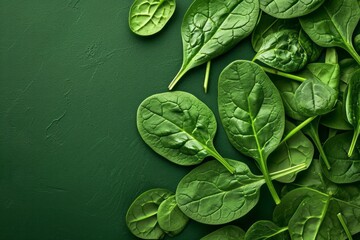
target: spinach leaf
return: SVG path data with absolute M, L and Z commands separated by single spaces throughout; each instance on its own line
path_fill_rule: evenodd
M 275 240 L 285 240 L 289 239 L 289 236 L 287 232 L 288 228 L 286 227 L 281 227 L 277 226 L 274 222 L 267 220 L 262 220 L 255 222 L 247 231 L 245 236 L 245 240 L 264 240 L 268 239 Z
M 273 16 L 274 17 L 282 19 L 285 18 L 294 18 L 302 16 L 311 13 L 323 4 L 325 0 L 289 0 L 291 1 L 285 0 L 261 0 L 260 2 L 260 6 L 262 10 L 268 14 Z
M 324 192 L 308 187 L 303 187 L 297 188 L 289 192 L 282 198 L 282 202 L 274 209 L 274 220 L 277 224 L 288 227 L 289 232 L 292 239 L 317 239 L 321 240 L 338 239 L 346 239 L 346 234 L 337 218 L 337 213 L 341 212 L 349 222 L 348 227 L 351 234 L 355 234 L 360 231 L 360 189 L 355 186 L 348 186 L 347 189 L 339 188 L 337 192 Z
M 325 4 L 321 5 L 317 10 L 307 15 L 300 18 L 300 22 L 302 27 L 312 40 L 317 44 L 323 47 L 340 47 L 344 49 L 360 64 L 360 57 L 355 50 L 352 43 L 352 35 L 357 24 L 360 18 L 360 7 L 356 0 L 337 0 L 335 1 L 329 1 Z
M 144 100 L 140 105 L 137 112 L 137 126 L 140 134 L 144 141 L 156 152 L 162 156 L 175 163 L 181 165 L 192 165 L 200 163 L 205 157 L 212 156 L 220 161 L 229 171 L 233 171 L 232 167 L 223 159 L 215 149 L 213 145 L 213 140 L 217 126 L 215 117 L 212 112 L 207 106 L 194 96 L 185 92 L 166 92 L 151 96 Z
M 286 141 L 280 145 L 277 149 L 270 154 L 268 160 L 268 165 L 269 171 L 274 172 L 304 163 L 308 167 L 312 160 L 314 153 L 314 148 L 312 142 L 300 131 L 299 131 Z M 296 177 L 296 173 L 292 174 L 276 180 L 281 182 L 288 183 L 294 181 Z M 295 128 L 295 125 L 288 121 L 287 120 L 285 127 L 285 135 Z
M 344 109 L 342 100 L 338 100 L 336 104 L 335 109 L 327 114 L 321 116 L 321 124 L 326 127 L 338 130 L 350 130 L 354 129 L 352 127 L 346 120 L 345 110 Z
M 269 66 L 285 72 L 294 72 L 299 70 L 303 68 L 309 59 L 305 50 L 300 43 L 299 38 L 299 31 L 291 30 L 280 30 L 282 31 L 275 32 L 265 37 L 264 41 L 258 52 L 254 58 L 264 63 Z
M 162 229 L 168 234 L 173 236 L 181 232 L 185 227 L 188 222 L 189 218 L 183 213 L 181 211 L 178 207 L 175 199 L 175 195 L 172 195 L 163 201 L 159 206 L 157 216 L 157 220 L 160 227 Z
M 230 1 L 208 0 L 195 0 L 191 5 L 187 11 L 182 22 L 181 31 L 183 46 L 183 62 L 181 68 L 169 86 L 170 91 L 180 79 L 187 71 L 208 61 L 224 53 L 233 47 L 243 39 L 250 35 L 256 24 L 260 10 L 258 0 L 234 0 Z
M 349 122 L 354 128 L 354 132 L 352 141 L 349 149 L 348 156 L 350 157 L 352 154 L 356 144 L 358 138 L 360 133 L 360 80 L 359 82 L 360 76 L 360 70 L 357 70 L 352 76 L 348 85 L 348 87 L 345 96 L 345 106 L 347 119 Z
M 354 38 L 354 45 L 355 49 L 359 54 L 360 50 L 360 34 L 357 34 Z
M 244 230 L 243 230 L 239 227 L 232 225 L 228 225 L 226 226 L 221 228 L 207 235 L 200 239 L 201 240 L 244 240 L 245 234 Z
M 129 16 L 129 26 L 132 31 L 136 34 L 144 36 L 152 35 L 160 31 L 166 24 L 173 14 L 175 10 L 176 6 L 176 0 L 135 0 L 133 4 L 130 9 Z
M 232 145 L 242 153 L 255 159 L 259 167 L 265 178 L 266 183 L 276 203 L 280 202 L 269 176 L 267 165 L 267 158 L 271 152 L 275 150 L 280 142 L 282 137 L 285 125 L 285 114 L 280 94 L 272 82 L 259 65 L 249 61 L 238 60 L 232 63 L 223 70 L 219 78 L 218 102 L 220 117 L 227 135 Z
M 253 48 L 257 53 L 263 44 L 265 38 L 270 34 L 284 30 L 298 30 L 300 29 L 300 25 L 298 19 L 281 19 L 275 18 L 261 11 L 261 15 L 259 23 L 256 26 L 251 36 L 251 43 Z
M 143 193 L 135 199 L 129 208 L 126 215 L 126 223 L 131 232 L 136 236 L 143 239 L 161 239 L 165 234 L 164 230 L 159 226 L 157 218 L 158 209 L 160 204 L 168 198 L 174 194 L 166 189 L 152 189 Z
M 347 153 L 350 147 L 352 135 L 350 131 L 342 134 L 337 135 L 327 140 L 324 145 L 324 150 L 327 157 L 332 167 L 330 171 L 329 169 L 323 168 L 324 175 L 333 182 L 338 183 L 350 183 L 360 181 L 360 144 L 357 144 L 351 157 L 348 157 Z
M 230 222 L 243 216 L 249 212 L 258 202 L 260 192 L 260 188 L 265 182 L 265 177 L 254 175 L 245 163 L 233 160 L 228 160 L 231 165 L 235 167 L 235 172 L 232 174 L 221 167 L 220 163 L 213 160 L 199 165 L 182 178 L 177 187 L 176 192 L 176 200 L 178 205 L 182 212 L 192 219 L 199 222 L 207 224 L 222 224 Z M 303 164 L 276 172 L 269 175 L 269 179 L 277 179 L 289 174 L 303 170 L 305 166 Z
M 349 83 L 352 76 L 356 71 L 360 69 L 360 66 L 354 59 L 350 58 L 345 58 L 347 59 L 343 59 L 339 62 L 340 68 L 340 81 L 341 79 L 340 86 L 340 92 L 343 93 L 345 92 L 348 84 Z

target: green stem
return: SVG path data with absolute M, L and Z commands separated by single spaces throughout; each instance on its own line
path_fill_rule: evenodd
M 264 71 L 272 74 L 282 76 L 296 81 L 303 82 L 307 79 L 302 77 L 301 77 L 291 74 L 279 71 L 275 69 L 270 68 L 262 66 L 261 66 Z
M 271 179 L 271 175 L 270 175 L 266 164 L 265 161 L 261 161 L 260 169 L 263 175 L 265 182 L 266 183 L 268 188 L 270 192 L 272 197 L 277 205 L 280 204 L 281 201 L 279 197 Z
M 182 77 L 189 69 L 188 68 L 184 68 L 184 67 L 183 65 L 177 74 L 171 82 L 168 87 L 169 90 L 172 90 L 177 83 Z
M 340 222 L 346 234 L 348 239 L 351 240 L 353 240 L 352 235 L 350 231 L 347 226 L 346 222 L 342 214 L 340 213 L 337 214 L 338 219 Z
M 211 61 L 210 60 L 207 62 L 205 76 L 204 85 L 204 89 L 205 93 L 207 93 L 208 87 L 209 78 L 210 72 Z
M 355 148 L 359 134 L 360 134 L 360 125 L 358 125 L 355 130 L 353 136 L 352 140 L 348 153 L 348 157 L 351 157 Z
M 360 65 L 360 57 L 359 55 L 354 48 L 352 44 L 348 44 L 347 47 L 347 49 L 346 49 L 351 56 L 353 57 L 356 62 Z
M 231 174 L 234 174 L 235 170 L 235 168 L 228 163 L 216 150 L 211 150 L 209 149 L 210 154 L 222 164 Z
M 282 140 L 279 145 L 280 145 L 286 141 L 291 137 L 294 135 L 304 127 L 316 118 L 318 116 L 312 116 L 314 117 L 310 117 L 297 126 L 288 133 Z
M 331 166 L 324 151 L 318 135 L 317 132 L 313 132 L 311 135 L 311 137 L 320 154 L 321 158 L 324 162 L 328 170 L 332 169 L 331 168 Z
M 290 174 L 299 172 L 300 171 L 304 170 L 308 167 L 307 166 L 305 163 L 301 163 L 303 164 L 299 164 L 291 167 L 271 173 L 270 174 L 271 179 L 274 180 Z

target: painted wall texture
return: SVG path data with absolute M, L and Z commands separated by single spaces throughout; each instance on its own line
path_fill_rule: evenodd
M 135 117 L 137 108 L 141 101 L 152 94 L 167 91 L 167 86 L 180 67 L 182 59 L 182 50 L 180 34 L 181 18 L 192 1 L 188 0 L 179 1 L 175 14 L 163 31 L 152 37 L 138 37 L 131 33 L 128 27 L 128 13 L 132 0 L 60 0 L 56 1 L 42 0 L 0 0 L 0 240 L 26 240 L 135 239 L 128 231 L 125 224 L 125 215 L 128 207 L 135 197 L 145 190 L 157 187 L 167 188 L 174 191 L 177 183 L 190 169 L 171 164 L 156 154 L 143 143 L 136 129 Z M 187 74 L 177 88 L 194 94 L 212 108 L 216 114 L 217 78 L 222 68 L 236 58 L 248 59 L 253 55 L 247 42 L 225 56 L 214 61 L 212 65 L 209 93 L 205 94 L 202 89 L 204 67 L 198 67 Z M 260 203 L 249 215 L 237 222 L 246 229 L 251 223 L 251 219 L 271 215 L 268 191 L 263 191 Z M 192 222 L 181 235 L 172 239 L 198 239 L 215 229 Z M 224 156 L 240 159 L 244 158 L 230 146 L 220 125 L 215 143 Z

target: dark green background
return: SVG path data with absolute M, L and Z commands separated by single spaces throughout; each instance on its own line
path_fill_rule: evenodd
M 60 0 L 56 1 L 42 0 L 0 0 L 0 240 L 59 239 L 63 240 L 89 239 L 136 239 L 128 232 L 125 222 L 125 216 L 127 209 L 135 197 L 147 189 L 159 187 L 175 190 L 177 182 L 192 168 L 174 165 L 154 153 L 142 141 L 136 129 L 135 117 L 137 108 L 141 101 L 152 94 L 167 91 L 167 86 L 180 67 L 182 59 L 182 47 L 180 33 L 181 19 L 192 0 L 177 1 L 178 6 L 173 17 L 163 31 L 152 37 L 139 37 L 131 33 L 128 27 L 128 13 L 132 0 Z M 228 54 L 213 61 L 209 91 L 206 95 L 202 89 L 204 67 L 199 67 L 187 74 L 175 89 L 193 93 L 212 108 L 217 115 L 217 78 L 221 70 L 234 59 L 250 59 L 253 53 L 247 40 Z M 260 203 L 250 214 L 235 223 L 246 229 L 257 217 L 270 218 L 273 204 L 267 191 L 263 189 Z M 220 124 L 214 144 L 223 156 L 238 159 L 245 159 L 230 146 Z M 192 222 L 183 233 L 174 239 L 199 239 L 215 228 Z

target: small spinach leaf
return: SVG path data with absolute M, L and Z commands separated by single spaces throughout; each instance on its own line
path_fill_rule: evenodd
M 243 230 L 239 227 L 233 225 L 229 225 L 224 227 L 223 227 L 207 235 L 200 239 L 201 240 L 244 240 L 245 234 L 244 230 Z
M 256 24 L 260 10 L 258 0 L 235 0 L 229 1 L 207 0 L 195 0 L 191 5 L 187 11 L 182 22 L 181 31 L 183 46 L 183 62 L 181 68 L 178 73 L 170 84 L 169 89 L 171 90 L 180 79 L 187 71 L 208 61 L 224 53 L 233 47 L 243 39 L 250 35 Z
M 166 24 L 173 14 L 175 10 L 176 6 L 176 0 L 135 0 L 133 4 L 130 9 L 129 18 L 129 25 L 131 30 L 135 33 L 139 35 L 145 36 L 152 35 L 160 31 Z
M 245 236 L 245 240 L 285 240 L 289 239 L 289 236 L 287 232 L 288 228 L 286 227 L 281 227 L 277 226 L 274 222 L 267 220 L 262 220 L 255 222 L 247 231 Z
M 266 161 L 270 153 L 276 149 L 281 140 L 285 125 L 285 113 L 280 94 L 272 82 L 259 65 L 249 61 L 238 60 L 232 63 L 224 69 L 220 75 L 219 79 L 218 102 L 220 117 L 228 137 L 233 146 L 242 153 L 255 159 L 264 175 L 266 182 L 273 197 L 276 203 L 280 201 L 270 180 Z
M 261 0 L 260 2 L 260 6 L 262 10 L 268 14 L 273 16 L 274 17 L 282 19 L 285 18 L 294 18 L 298 17 L 303 16 L 312 12 L 322 5 L 323 4 L 325 0 L 270 0 Z
M 350 183 L 360 181 L 360 144 L 357 144 L 351 157 L 348 157 L 347 153 L 350 146 L 352 137 L 351 132 L 347 132 L 342 134 L 337 135 L 327 140 L 324 145 L 324 150 L 327 157 L 332 167 L 330 171 L 325 167 L 323 167 L 323 171 L 326 177 L 332 181 L 336 183 Z
M 314 153 L 314 148 L 312 142 L 300 131 L 294 135 L 286 141 L 280 145 L 277 149 L 270 154 L 268 159 L 269 171 L 273 172 L 278 171 L 282 169 L 288 168 L 303 163 L 308 167 L 312 160 Z M 288 175 L 284 177 L 276 180 L 281 182 L 288 183 L 294 181 L 296 176 L 296 172 L 292 175 Z M 285 135 L 295 128 L 295 125 L 288 121 L 287 120 L 285 127 Z
M 138 109 L 137 116 L 137 126 L 140 134 L 144 141 L 156 152 L 162 156 L 175 163 L 181 165 L 192 165 L 200 163 L 206 156 L 212 156 L 220 161 L 232 172 L 232 167 L 218 154 L 213 145 L 213 140 L 217 126 L 215 117 L 212 112 L 207 106 L 194 96 L 185 92 L 167 92 L 150 96 L 141 103 Z
M 164 230 L 159 226 L 157 218 L 158 209 L 160 204 L 168 198 L 174 194 L 166 189 L 152 189 L 143 193 L 136 198 L 129 208 L 126 215 L 126 222 L 128 227 L 133 234 L 138 237 L 144 239 L 161 239 L 165 234 Z
M 345 96 L 345 106 L 347 119 L 349 122 L 354 128 L 354 133 L 352 141 L 349 149 L 348 156 L 350 157 L 352 154 L 356 144 L 358 138 L 360 134 L 360 80 L 360 70 L 357 70 L 352 76 L 348 85 L 348 87 Z
M 157 215 L 157 219 L 158 223 L 163 230 L 170 235 L 174 236 L 175 235 L 181 232 L 185 227 L 188 222 L 189 219 L 178 207 L 175 199 L 175 195 L 172 195 L 162 202 L 159 206 Z
M 317 44 L 323 47 L 340 47 L 348 51 L 353 58 L 360 64 L 360 57 L 355 50 L 352 43 L 352 35 L 357 24 L 360 18 L 360 7 L 356 0 L 337 0 L 335 1 L 329 1 L 325 4 L 321 5 L 317 10 L 307 15 L 300 18 L 301 25 L 310 38 Z

